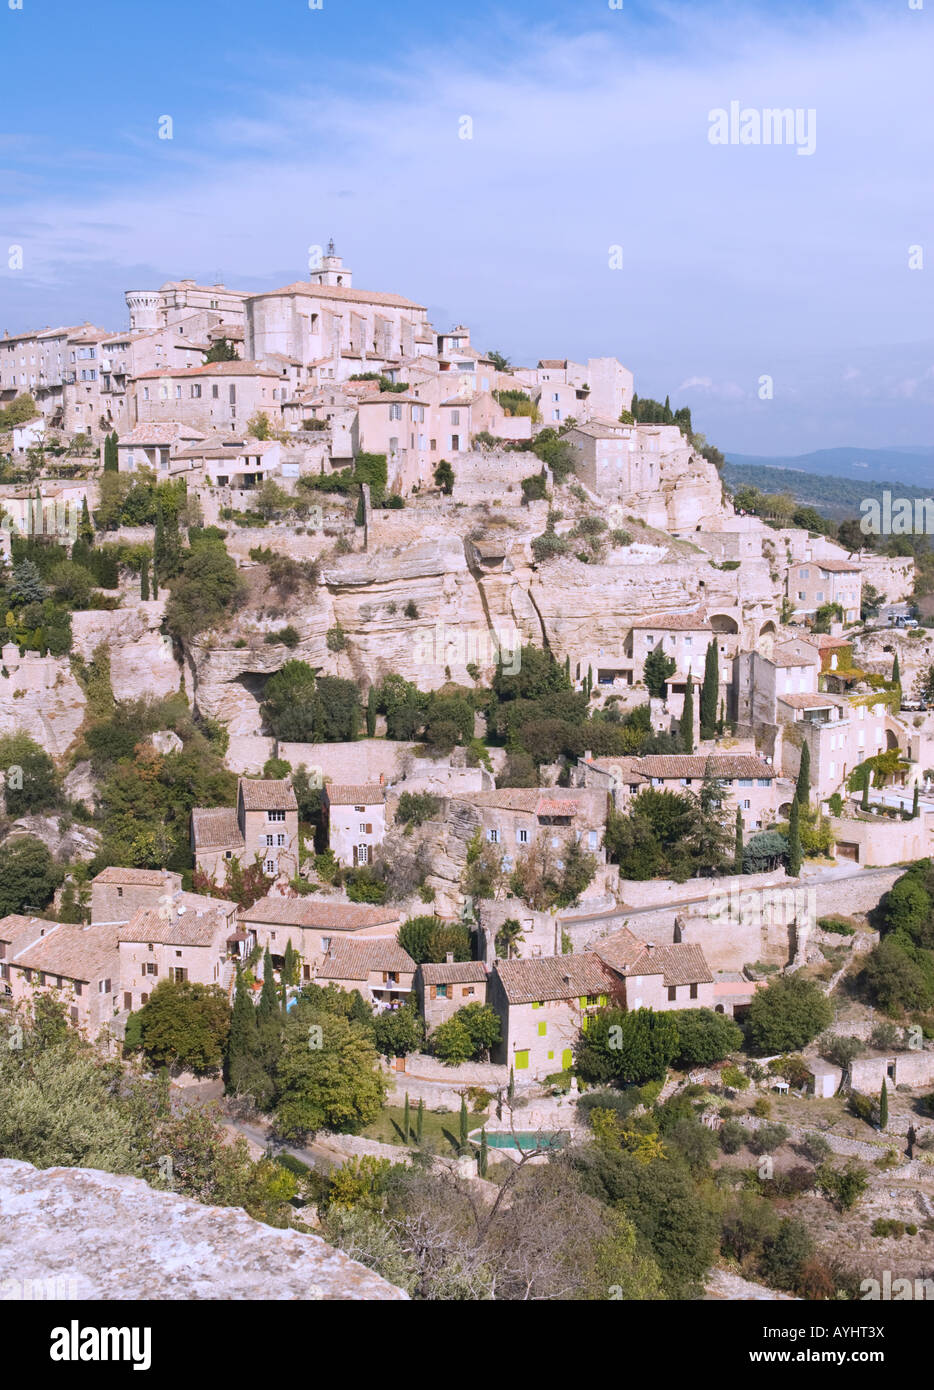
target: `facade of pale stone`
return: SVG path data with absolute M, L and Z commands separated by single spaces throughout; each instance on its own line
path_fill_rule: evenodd
M 120 1007 L 128 1011 L 137 1009 L 146 1003 L 152 991 L 163 980 L 194 983 L 225 988 L 229 985 L 232 969 L 230 957 L 245 958 L 252 944 L 252 934 L 246 933 L 238 940 L 237 904 L 230 901 L 181 892 L 174 895 L 170 904 L 140 909 L 117 931 L 120 968 Z
M 174 368 L 143 373 L 131 382 L 133 425 L 177 421 L 205 432 L 244 429 L 251 418 L 258 413 L 266 413 L 274 424 L 278 422 L 281 402 L 291 393 L 283 374 L 253 361 L 207 363 L 189 368 Z
M 855 561 L 822 558 L 795 563 L 787 567 L 785 583 L 786 595 L 797 617 L 813 617 L 819 609 L 828 604 L 838 604 L 843 611 L 843 621 L 847 623 L 857 622 L 860 617 L 862 579 L 859 563 Z
M 460 1009 L 474 1003 L 484 1005 L 487 1001 L 487 968 L 479 961 L 456 962 L 449 959 L 442 963 L 427 963 L 419 965 L 414 978 L 414 986 L 419 1011 L 430 1034 L 439 1024 L 447 1021 Z
M 370 864 L 375 849 L 383 842 L 386 830 L 386 789 L 382 783 L 357 785 L 330 783 L 323 788 L 322 806 L 328 829 L 328 845 L 341 865 L 354 866 Z
M 302 958 L 302 979 L 311 980 L 315 970 L 338 944 L 345 941 L 395 940 L 403 919 L 397 908 L 359 905 L 312 894 L 298 898 L 269 895 L 239 912 L 240 929 L 254 931 L 257 943 L 263 951 L 268 948 L 275 965 L 283 958 L 289 941 Z
M 91 882 L 91 920 L 94 925 L 127 923 L 137 911 L 156 908 L 170 900 L 181 891 L 181 875 L 167 870 L 151 870 L 110 866 L 99 873 Z
M 128 291 L 125 296 L 130 316 L 130 328 L 135 331 L 154 330 L 167 327 L 191 316 L 194 311 L 209 311 L 220 323 L 242 326 L 244 321 L 244 302 L 248 297 L 246 293 L 227 289 L 226 285 L 201 286 L 192 279 L 165 283 L 158 291 Z

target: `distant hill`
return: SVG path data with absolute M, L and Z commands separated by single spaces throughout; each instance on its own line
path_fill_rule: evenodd
M 934 496 L 934 462 L 930 466 L 932 477 L 927 487 L 910 484 L 903 476 L 877 480 L 866 470 L 853 469 L 848 476 L 776 466 L 773 460 L 767 464 L 742 455 L 727 455 L 728 461 L 722 469 L 723 480 L 731 490 L 746 485 L 768 493 L 789 493 L 801 504 L 812 506 L 822 514 L 835 521 L 861 516 L 860 505 L 867 497 L 881 500 L 884 490 L 904 498 Z M 857 451 L 829 450 L 820 454 L 839 454 Z M 909 456 L 917 460 L 921 455 L 917 452 Z M 816 459 L 818 454 L 799 457 Z M 877 451 L 888 454 L 896 451 Z
M 925 495 L 931 495 L 934 490 L 934 447 L 917 446 L 904 448 L 864 449 L 845 447 L 819 450 L 798 456 L 755 456 L 732 453 L 726 453 L 728 463 L 743 467 L 762 467 L 856 480 L 866 479 L 889 485 L 899 482 L 927 490 Z

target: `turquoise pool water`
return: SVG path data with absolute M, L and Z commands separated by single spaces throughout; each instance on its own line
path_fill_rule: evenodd
M 487 1133 L 487 1147 L 494 1149 L 513 1149 L 517 1147 L 524 1151 L 533 1150 L 537 1148 L 560 1148 L 568 1142 L 567 1132 L 518 1132 L 514 1135 L 510 1133 Z M 473 1141 L 479 1146 L 480 1140 L 478 1135 Z

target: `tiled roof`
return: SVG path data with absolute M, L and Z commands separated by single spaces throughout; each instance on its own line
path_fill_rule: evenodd
M 278 290 L 261 292 L 248 297 L 255 298 L 263 298 L 294 295 L 298 294 L 314 298 L 333 299 L 340 301 L 371 303 L 391 307 L 401 307 L 419 309 L 426 308 L 401 296 L 391 293 L 358 289 L 352 287 L 319 285 L 306 282 L 295 282 Z
M 700 946 L 686 943 L 675 943 L 647 948 L 630 966 L 626 973 L 633 976 L 663 974 L 665 987 L 699 983 L 713 983 L 713 977 Z
M 118 928 L 118 940 L 125 942 L 152 942 L 167 945 L 205 947 L 211 946 L 220 931 L 229 931 L 229 911 L 235 904 L 201 897 L 199 901 L 205 906 L 197 909 L 193 902 L 184 902 L 168 911 L 147 908 L 137 910 L 127 924 Z M 183 895 L 191 900 L 197 895 Z
M 426 963 L 420 966 L 422 981 L 427 985 L 450 983 L 460 984 L 485 982 L 487 978 L 487 970 L 482 962 L 470 961 L 456 962 Z
M 587 760 L 579 758 L 579 765 L 585 767 L 592 767 L 604 773 L 611 774 L 619 781 L 626 785 L 638 785 L 643 783 L 647 780 L 638 769 L 639 759 L 629 756 L 614 757 L 610 756 L 602 756 Z
M 18 966 L 89 983 L 99 978 L 111 977 L 115 988 L 119 981 L 119 958 L 117 946 L 117 928 L 111 925 L 84 926 L 68 924 L 55 924 L 45 937 L 21 948 L 10 960 Z
M 859 572 L 860 566 L 858 562 L 848 561 L 834 558 L 832 559 L 817 559 L 807 563 L 813 563 L 817 568 L 830 573 L 848 573 Z
M 693 613 L 674 613 L 666 614 L 634 620 L 631 624 L 632 630 L 651 630 L 656 629 L 668 631 L 713 631 L 705 615 L 701 611 Z
M 511 961 L 497 961 L 493 969 L 498 976 L 510 1004 L 521 1004 L 554 999 L 573 999 L 581 996 L 607 994 L 612 984 L 612 979 L 595 952 L 554 957 L 531 958 Z
M 684 778 L 774 778 L 775 769 L 761 758 L 746 754 L 692 755 L 677 755 L 648 755 L 636 761 L 636 766 L 644 777 L 665 779 Z
M 365 981 L 371 971 L 387 971 L 415 974 L 416 962 L 392 939 L 369 941 L 341 940 L 334 945 L 317 971 L 316 979 L 349 980 Z
M 373 404 L 384 404 L 405 403 L 420 404 L 418 398 L 400 393 L 378 391 L 374 393 L 369 393 L 361 397 L 358 403 L 360 407 Z
M 551 369 L 565 369 L 568 361 L 560 359 L 541 359 L 538 364 L 538 368 Z
M 476 806 L 546 815 L 573 815 L 581 810 L 581 802 L 572 795 L 565 797 L 559 796 L 562 789 L 548 788 L 548 795 L 542 788 L 508 788 L 490 791 L 464 793 L 451 799 L 459 801 L 465 801 Z M 542 806 L 561 808 L 541 810 Z
M 186 425 L 176 422 L 138 424 L 131 432 L 119 437 L 119 447 L 150 444 L 155 445 L 172 445 L 180 436 L 189 439 L 206 439 L 205 433 Z
M 778 667 L 782 667 L 819 664 L 819 654 L 811 644 L 802 641 L 792 640 L 775 645 L 771 659 L 772 663 Z
M 9 914 L 0 919 L 0 941 L 13 944 L 14 950 L 8 955 L 8 959 L 14 954 L 17 946 L 21 947 L 38 937 L 43 927 L 49 929 L 56 924 L 46 919 L 24 916 L 20 914 Z
M 245 842 L 239 828 L 236 809 L 228 808 L 194 808 L 192 812 L 192 827 L 195 849 L 216 848 L 242 848 Z
M 827 696 L 808 693 L 777 694 L 777 700 L 793 708 L 803 709 L 812 708 L 831 708 L 840 703 Z
M 623 974 L 627 972 L 632 963 L 644 953 L 645 943 L 634 935 L 628 928 L 623 928 L 595 944 L 594 951 L 604 962 L 618 973 Z
M 179 875 L 164 869 L 154 870 L 113 866 L 108 866 L 95 877 L 92 883 L 114 884 L 136 886 L 161 886 L 168 880 L 180 880 Z
M 386 907 L 376 907 L 322 899 L 312 894 L 299 898 L 288 898 L 270 895 L 258 900 L 252 907 L 242 909 L 238 915 L 240 921 L 275 926 L 288 926 L 353 931 L 379 926 L 393 927 L 400 921 L 398 910 Z
M 271 377 L 278 380 L 281 374 L 257 362 L 237 360 L 228 362 L 206 363 L 191 367 L 165 367 L 141 373 L 133 380 L 144 380 L 168 377 L 257 376 Z
M 253 779 L 241 778 L 239 782 L 239 795 L 242 796 L 244 808 L 248 811 L 287 810 L 297 810 L 297 801 L 290 779 Z
M 386 787 L 377 783 L 368 784 L 326 784 L 325 789 L 328 801 L 331 805 L 384 804 L 386 799 Z

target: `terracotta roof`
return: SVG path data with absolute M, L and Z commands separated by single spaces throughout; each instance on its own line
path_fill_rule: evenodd
M 713 755 L 695 754 L 691 755 L 649 755 L 637 760 L 636 765 L 641 773 L 648 778 L 672 779 L 677 778 L 772 778 L 776 775 L 773 767 L 758 757 L 744 754 L 731 754 Z
M 229 914 L 236 904 L 223 900 L 215 900 L 202 896 L 197 901 L 204 906 L 195 906 L 194 901 L 182 902 L 180 898 L 196 899 L 198 895 L 180 895 L 169 912 L 145 907 L 135 912 L 128 923 L 118 928 L 118 940 L 124 942 L 152 942 L 168 945 L 202 947 L 210 947 L 220 931 L 229 931 Z
M 377 783 L 369 784 L 326 784 L 324 789 L 327 795 L 328 802 L 332 805 L 383 804 L 386 799 L 386 787 Z
M 165 869 L 154 870 L 135 868 L 126 868 L 118 866 L 107 866 L 92 881 L 92 886 L 96 883 L 142 886 L 161 886 L 168 880 L 174 880 L 180 883 L 180 875 Z
M 572 794 L 562 798 L 560 788 L 548 788 L 548 794 L 541 788 L 510 788 L 490 791 L 463 793 L 451 799 L 458 801 L 463 801 L 477 806 L 546 815 L 573 815 L 581 811 L 581 802 Z M 561 809 L 540 809 L 544 806 Z
M 297 801 L 290 779 L 255 779 L 241 778 L 239 782 L 238 795 L 242 796 L 244 808 L 248 811 L 289 810 L 297 810 Z
M 693 613 L 672 613 L 634 620 L 631 624 L 632 630 L 646 630 L 657 629 L 669 631 L 713 631 L 704 614 L 699 612 Z
M 391 307 L 422 309 L 426 308 L 397 294 L 375 291 L 368 291 L 351 287 L 319 285 L 306 282 L 295 282 L 277 290 L 257 293 L 248 297 L 253 299 L 294 295 L 298 294 L 313 298 L 334 299 L 339 301 L 371 303 Z
M 152 370 L 138 374 L 133 380 L 157 379 L 162 377 L 261 376 L 270 377 L 279 380 L 281 374 L 255 361 L 238 361 L 206 363 L 191 367 L 168 367 Z
M 634 962 L 644 953 L 645 943 L 634 935 L 629 929 L 624 927 L 610 936 L 595 943 L 594 951 L 604 962 L 618 973 L 624 974 Z
M 538 368 L 551 369 L 566 369 L 567 365 L 567 360 L 559 359 L 541 359 L 538 364 Z
M 341 940 L 334 945 L 318 969 L 316 979 L 349 980 L 365 981 L 371 971 L 388 971 L 414 974 L 416 967 L 414 960 L 392 939 L 368 941 Z
M 471 983 L 486 982 L 487 976 L 486 966 L 481 962 L 472 961 L 456 962 L 424 963 L 419 968 L 424 985 L 444 983 Z
M 782 667 L 819 664 L 819 654 L 811 644 L 801 641 L 793 640 L 784 642 L 775 646 L 771 659 L 775 666 Z
M 118 441 L 119 447 L 150 444 L 157 445 L 169 445 L 175 443 L 179 437 L 194 440 L 207 438 L 203 432 L 178 422 L 165 422 L 163 423 L 146 423 L 138 425 L 130 432 L 121 436 Z
M 18 914 L 9 914 L 0 919 L 0 940 L 13 945 L 13 951 L 5 958 L 9 959 L 15 954 L 17 947 L 22 947 L 35 939 L 43 928 L 49 929 L 56 924 L 47 919 L 28 917 Z
M 776 695 L 777 700 L 793 708 L 803 709 L 812 708 L 831 708 L 840 703 L 827 696 L 807 693 L 789 693 Z
M 834 558 L 830 559 L 818 559 L 807 562 L 826 572 L 833 573 L 851 573 L 860 571 L 860 566 L 858 562 L 849 561 Z
M 394 929 L 400 919 L 398 911 L 392 908 L 368 906 L 324 899 L 312 894 L 298 898 L 269 895 L 257 901 L 252 907 L 241 909 L 238 915 L 240 921 L 274 926 L 312 928 L 352 931 L 381 926 Z
M 216 848 L 243 848 L 245 842 L 239 827 L 236 810 L 229 808 L 193 808 L 192 813 L 192 829 L 195 849 Z
M 645 948 L 643 952 L 629 967 L 625 974 L 635 976 L 663 974 L 665 987 L 699 983 L 713 983 L 713 977 L 700 946 L 686 943 L 674 943 Z
M 626 785 L 638 785 L 646 782 L 646 777 L 636 769 L 640 760 L 631 756 L 614 757 L 610 756 L 602 756 L 586 760 L 582 758 L 578 760 L 579 766 L 586 767 L 592 767 L 607 774 L 611 774 L 619 781 Z
M 581 996 L 607 994 L 612 986 L 612 978 L 595 952 L 554 957 L 546 957 L 496 962 L 492 971 L 498 976 L 509 1004 L 522 1004 L 553 999 L 573 999 Z
M 44 937 L 20 949 L 10 960 L 18 966 L 89 983 L 99 978 L 111 978 L 115 989 L 119 983 L 119 958 L 117 946 L 117 929 L 111 925 L 85 926 L 66 924 L 53 924 Z

